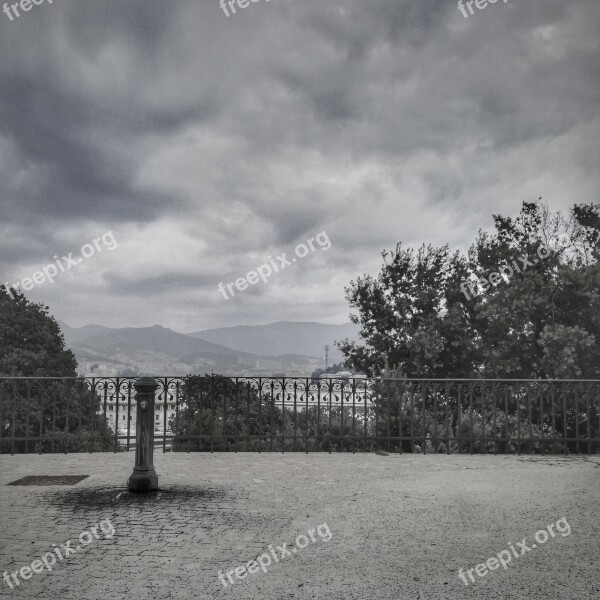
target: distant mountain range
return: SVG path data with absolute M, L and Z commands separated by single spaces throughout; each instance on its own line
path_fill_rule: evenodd
M 296 322 L 280 321 L 268 325 L 246 326 L 238 326 L 205 330 L 188 334 L 189 336 L 206 340 L 242 351 L 260 355 L 280 356 L 286 354 L 297 354 L 315 357 L 324 357 L 325 346 L 329 344 L 329 352 L 330 364 L 341 361 L 343 357 L 333 342 L 347 339 L 358 339 L 358 327 L 351 323 L 340 325 L 330 325 L 313 322 Z
M 74 328 L 63 322 L 59 322 L 67 345 L 72 349 L 78 361 L 80 373 L 103 375 L 129 374 L 136 375 L 145 373 L 178 375 L 213 371 L 225 374 L 263 374 L 277 372 L 290 372 L 307 374 L 324 365 L 325 344 L 329 346 L 329 364 L 342 361 L 342 355 L 333 343 L 347 338 L 356 340 L 358 330 L 354 324 L 330 325 L 317 323 L 283 322 L 257 326 L 240 326 L 208 330 L 186 334 L 178 333 L 158 325 L 141 328 L 111 328 L 95 325 Z

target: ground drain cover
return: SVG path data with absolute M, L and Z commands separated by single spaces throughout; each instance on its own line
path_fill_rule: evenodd
M 27 476 L 8 484 L 9 485 L 36 486 L 68 485 L 74 485 L 78 483 L 89 476 L 87 475 L 76 476 L 64 475 L 47 475 L 43 476 Z

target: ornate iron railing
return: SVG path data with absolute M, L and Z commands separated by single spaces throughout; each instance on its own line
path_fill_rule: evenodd
M 155 377 L 159 385 L 155 398 L 155 444 L 165 451 L 351 451 L 370 451 L 442 453 L 600 453 L 600 381 L 580 380 L 508 380 L 318 379 L 287 377 Z M 135 446 L 136 407 L 133 385 L 135 378 L 102 377 L 94 378 L 0 378 L 0 453 L 126 451 Z

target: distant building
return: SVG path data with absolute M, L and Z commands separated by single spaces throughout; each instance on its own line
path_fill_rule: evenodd
M 259 370 L 271 371 L 272 372 L 277 371 L 281 371 L 283 367 L 283 363 L 281 360 L 271 359 L 261 359 L 263 358 L 255 360 L 255 368 Z
M 127 435 L 128 427 L 129 422 L 129 435 L 135 436 L 136 428 L 137 404 L 132 393 L 131 404 L 131 410 L 128 412 L 129 404 L 126 394 L 119 394 L 119 402 L 116 401 L 116 394 L 106 398 L 106 417 L 109 425 L 113 430 L 117 430 L 118 435 Z M 161 399 L 157 399 L 155 403 L 154 428 L 156 433 L 164 433 L 166 423 L 166 433 L 172 433 L 168 422 L 176 417 L 176 401 L 174 397 L 168 397 L 166 404 L 166 419 L 165 416 L 165 402 Z M 105 411 L 104 400 L 102 400 L 100 406 L 99 413 L 103 415 Z M 180 411 L 183 405 L 180 402 Z

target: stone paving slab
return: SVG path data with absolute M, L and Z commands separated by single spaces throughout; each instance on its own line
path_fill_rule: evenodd
M 155 460 L 161 491 L 141 496 L 130 495 L 124 486 L 133 466 L 133 453 L 108 454 L 0 456 L 0 573 L 17 571 L 70 539 L 79 546 L 79 535 L 102 522 L 115 528 L 111 538 L 98 529 L 90 544 L 41 572 L 11 588 L 0 578 L 0 599 L 78 600 L 149 599 L 356 599 L 531 598 L 583 600 L 600 597 L 598 578 L 600 485 L 600 457 L 553 457 L 338 454 L 214 454 L 156 453 Z M 458 568 L 472 568 L 525 537 L 531 541 L 535 532 L 565 516 L 573 532 L 567 537 L 558 536 L 509 564 L 508 569 L 495 570 L 466 587 L 457 574 Z M 285 543 L 298 551 L 241 580 L 230 574 L 235 584 L 219 582 L 218 571 L 226 572 L 271 551 Z M 26 475 L 90 475 L 75 486 L 23 487 L 6 485 Z M 305 534 L 307 547 L 296 548 L 296 537 Z M 332 536 L 327 542 L 324 528 L 314 531 L 325 522 Z

